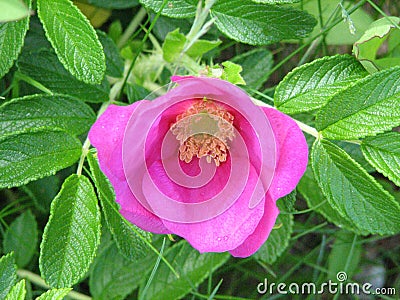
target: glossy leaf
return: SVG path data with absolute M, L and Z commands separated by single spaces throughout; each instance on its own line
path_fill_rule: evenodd
M 0 0 L 0 7 L 2 8 L 0 11 L 0 22 L 7 22 L 19 20 L 27 17 L 30 15 L 30 11 L 28 7 L 23 0 Z
M 319 109 L 329 101 L 335 93 L 351 85 L 368 74 L 362 66 L 354 57 L 347 55 L 337 55 L 335 56 L 322 58 L 296 68 L 286 76 L 277 87 L 274 96 L 274 101 L 275 105 L 280 111 L 291 114 Z
M 103 49 L 92 26 L 87 19 L 71 1 L 65 0 L 37 0 L 38 11 L 38 15 L 44 27 L 47 37 L 55 50 L 60 61 L 67 70 L 79 80 L 92 84 L 101 83 L 104 77 L 106 67 Z
M 0 136 L 3 137 L 9 135 L 26 132 L 45 130 L 63 130 L 73 135 L 76 135 L 87 132 L 96 118 L 92 109 L 82 102 L 65 95 L 50 95 L 38 94 L 14 99 L 0 106 Z
M 394 234 L 400 232 L 400 206 L 389 193 L 378 184 L 374 178 L 363 169 L 344 151 L 330 142 L 317 140 L 313 145 L 312 154 L 312 165 L 316 179 L 324 194 L 331 205 L 341 215 L 349 219 L 356 225 L 359 230 L 374 234 Z
M 5 299 L 6 300 L 25 300 L 26 291 L 25 286 L 25 281 L 24 279 L 20 281 L 15 285 L 14 285 L 10 291 L 7 295 Z
M 321 132 L 324 137 L 331 139 L 357 139 L 362 137 L 375 135 L 391 129 L 396 126 L 400 125 L 400 105 L 398 105 L 400 100 L 400 67 L 396 67 L 391 69 L 378 72 L 364 78 L 348 88 L 335 94 L 325 106 L 321 109 L 316 118 L 316 128 Z
M 388 177 L 391 180 L 398 186 L 400 187 L 400 133 L 396 132 L 391 132 L 373 137 L 369 137 L 363 140 L 361 146 L 362 151 L 367 160 L 381 173 Z
M 197 287 L 208 275 L 208 273 L 215 270 L 228 260 L 230 254 L 226 253 L 205 253 L 201 254 L 190 246 L 186 241 L 182 241 L 169 248 L 165 255 L 166 259 L 175 266 L 180 275 L 180 279 L 176 277 L 165 264 L 160 264 L 156 273 L 152 281 L 145 294 L 141 294 L 142 290 L 139 291 L 139 295 L 145 299 L 150 299 L 154 300 L 161 299 L 180 299 L 187 294 L 193 289 Z
M 23 185 L 31 181 L 51 175 L 58 171 L 71 165 L 79 159 L 81 152 L 82 145 L 78 139 L 62 131 L 42 131 L 38 132 L 32 132 L 9 136 L 4 138 L 0 139 L 0 173 L 3 174 L 0 178 L 0 187 L 13 187 Z
M 63 300 L 66 295 L 73 289 L 69 288 L 62 288 L 60 289 L 53 289 L 49 290 L 38 297 L 34 300 Z
M 4 23 L 0 23 L 0 78 L 4 76 L 9 70 L 12 66 L 14 62 L 17 58 L 21 50 L 24 43 L 24 38 L 29 27 L 29 18 L 26 18 L 19 21 L 10 22 Z M 29 1 L 29 6 L 30 8 L 30 0 Z M 2 6 L 2 11 L 4 11 L 3 8 Z
M 127 224 L 123 217 L 118 211 L 119 210 L 118 205 L 115 201 L 115 196 L 110 183 L 105 175 L 100 170 L 97 159 L 89 152 L 88 159 L 89 164 L 97 190 L 108 228 L 112 234 L 120 252 L 127 258 L 134 261 L 144 256 L 148 253 L 149 248 L 143 239 L 147 240 L 149 244 L 151 241 L 151 234 L 138 228 L 132 224 Z M 143 237 L 141 238 L 137 235 L 139 234 Z
M 4 252 L 9 252 L 13 251 L 16 263 L 20 268 L 24 267 L 30 262 L 32 258 L 35 253 L 38 240 L 38 234 L 37 223 L 35 218 L 33 214 L 28 210 L 15 219 L 10 225 L 5 233 L 3 243 Z
M 312 16 L 305 12 L 289 7 L 267 4 L 259 4 L 255 3 L 250 0 L 218 0 L 211 9 L 211 15 L 216 18 L 215 23 L 219 30 L 229 37 L 237 41 L 253 45 L 260 45 L 271 44 L 286 39 L 304 38 L 310 33 L 316 24 L 316 20 Z
M 82 175 L 78 176 L 73 174 L 66 179 L 62 187 L 60 192 L 53 201 L 51 206 L 50 217 L 44 231 L 39 261 L 39 265 L 42 276 L 51 287 L 69 287 L 77 283 L 87 272 L 96 252 L 100 239 L 100 212 L 97 203 L 97 199 L 90 181 Z
M 17 267 L 15 264 L 14 256 L 12 252 L 0 258 L 0 299 L 5 299 L 5 298 L 11 289 L 17 282 L 17 277 L 16 270 L 17 272 Z
M 337 226 L 357 233 L 362 234 L 362 233 L 352 221 L 352 220 L 345 216 L 340 214 L 330 203 L 322 192 L 313 174 L 311 167 L 308 167 L 305 173 L 298 184 L 297 189 L 307 202 L 308 207 L 319 213 L 323 216 L 329 221 Z
M 55 53 L 47 49 L 42 49 L 38 51 L 28 52 L 24 51 L 19 59 L 17 64 L 20 71 L 42 84 L 51 91 L 55 93 L 66 94 L 87 102 L 103 102 L 107 101 L 110 88 L 106 79 L 100 84 L 95 85 L 87 84 L 78 80 L 67 71 L 59 61 Z
M 271 4 L 282 4 L 293 3 L 300 2 L 300 0 L 251 0 L 256 3 Z
M 173 0 L 175 1 L 170 1 L 164 7 L 161 14 L 169 17 L 178 18 L 187 18 L 194 17 L 195 15 L 198 2 L 197 0 Z M 164 0 L 139 0 L 140 3 L 146 7 L 151 9 L 156 12 L 159 12 L 163 4 Z
M 254 255 L 255 258 L 265 262 L 269 264 L 273 264 L 282 253 L 284 252 L 288 245 L 291 234 L 293 231 L 293 215 L 289 214 L 279 214 L 274 227 L 271 232 L 267 240 L 261 247 Z

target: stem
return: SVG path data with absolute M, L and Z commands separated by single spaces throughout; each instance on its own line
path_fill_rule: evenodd
M 295 121 L 302 131 L 307 133 L 315 137 L 316 138 L 320 138 L 320 135 L 316 129 L 308 125 L 297 120 L 293 119 L 293 121 Z M 257 103 L 257 105 L 271 108 L 276 109 L 275 107 L 267 104 L 257 99 L 253 98 L 251 98 L 256 105 Z
M 90 142 L 88 138 L 87 137 L 83 145 L 82 150 L 82 152 L 78 165 L 76 174 L 79 176 L 82 174 L 82 170 L 84 162 L 89 150 L 90 144 Z
M 46 289 L 51 289 L 39 275 L 27 270 L 22 269 L 18 269 L 20 270 L 17 270 L 17 275 L 22 278 L 24 278 L 28 280 L 32 283 L 36 285 Z M 72 299 L 79 300 L 91 300 L 92 298 L 88 296 L 81 293 L 74 291 L 72 291 L 68 293 L 68 297 Z
M 134 33 L 147 14 L 146 10 L 142 7 L 137 13 L 128 26 L 120 38 L 120 39 L 117 44 L 118 48 L 122 48 L 127 42 L 129 39 Z

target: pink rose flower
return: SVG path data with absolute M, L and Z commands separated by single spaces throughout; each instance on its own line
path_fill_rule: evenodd
M 116 200 L 121 206 L 120 213 L 129 221 L 147 231 L 160 234 L 172 233 L 183 237 L 195 248 L 202 252 L 228 252 L 237 257 L 246 257 L 256 252 L 267 239 L 274 225 L 279 212 L 275 201 L 293 191 L 305 170 L 308 160 L 308 148 L 303 134 L 295 122 L 289 117 L 274 109 L 256 106 L 245 92 L 224 80 L 202 77 L 172 77 L 178 85 L 164 95 L 152 101 L 142 100 L 127 106 L 110 105 L 91 128 L 89 138 L 93 146 L 97 148 L 100 167 L 113 185 L 116 195 Z

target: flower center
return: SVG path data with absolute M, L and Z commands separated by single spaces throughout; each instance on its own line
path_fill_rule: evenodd
M 171 127 L 172 132 L 180 142 L 179 153 L 180 160 L 184 161 L 188 163 L 192 160 L 194 156 L 200 158 L 205 156 L 209 164 L 213 159 L 217 167 L 227 159 L 227 153 L 229 148 L 228 141 L 232 141 L 234 137 L 234 128 L 232 124 L 234 119 L 233 115 L 221 106 L 210 100 L 205 98 L 197 101 L 183 113 L 176 117 L 176 122 Z

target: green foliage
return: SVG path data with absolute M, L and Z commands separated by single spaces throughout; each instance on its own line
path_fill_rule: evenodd
M 97 190 L 107 225 L 112 234 L 118 248 L 122 255 L 123 255 L 128 259 L 135 261 L 147 254 L 148 248 L 146 244 L 151 242 L 151 234 L 142 230 L 135 226 L 127 223 L 118 211 L 118 206 L 115 200 L 115 196 L 110 183 L 100 169 L 97 161 L 90 152 L 88 159 L 90 167 Z
M 169 17 L 178 18 L 189 18 L 195 16 L 196 9 L 198 2 L 197 0 L 175 0 L 175 1 L 168 3 L 164 7 L 161 14 Z M 160 11 L 163 5 L 164 0 L 139 0 L 140 3 L 156 12 Z
M 47 36 L 57 54 L 58 58 L 66 69 L 79 80 L 92 84 L 100 83 L 103 80 L 106 68 L 105 63 L 105 56 L 101 45 L 93 28 L 77 7 L 67 0 L 38 0 L 38 15 L 44 27 Z M 79 34 L 76 33 L 79 28 Z
M 303 65 L 295 69 L 284 78 L 277 87 L 274 96 L 274 101 L 275 105 L 280 111 L 291 114 L 315 110 L 322 107 L 339 91 L 344 89 L 368 74 L 357 60 L 348 55 L 336 55 L 338 56 L 325 57 Z
M 22 214 L 11 223 L 4 236 L 3 245 L 4 252 L 14 252 L 15 260 L 17 265 L 22 268 L 28 264 L 32 258 L 36 250 L 36 246 L 38 241 L 38 234 L 37 223 L 33 214 L 28 210 Z
M 400 106 L 398 105 L 400 98 L 400 67 L 396 67 L 391 69 L 375 73 L 360 80 L 358 82 L 344 90 L 339 92 L 333 96 L 317 115 L 316 120 L 316 128 L 321 132 L 324 137 L 331 139 L 355 139 L 378 134 L 391 129 L 396 126 L 400 125 Z
M 21 0 L 0 0 L 0 7 L 1 5 L 2 9 L 0 12 L 0 22 L 5 22 L 14 21 L 28 17 L 30 15 L 30 11 L 27 5 Z
M 16 273 L 17 267 L 15 264 L 14 256 L 12 252 L 0 258 L 0 299 L 4 299 L 12 288 L 17 282 L 17 275 Z
M 293 231 L 293 216 L 289 214 L 280 214 L 277 219 L 275 225 L 270 234 L 267 240 L 261 247 L 254 255 L 255 258 L 265 262 L 269 264 L 273 264 L 281 254 L 285 251 L 288 246 L 290 237 Z
M 87 3 L 91 4 L 95 6 L 100 7 L 114 9 L 122 9 L 136 6 L 139 4 L 138 1 L 139 0 L 115 0 L 111 1 L 107 0 L 87 0 Z
M 306 37 L 312 30 L 316 24 L 316 20 L 306 12 L 287 7 L 268 4 L 257 4 L 249 0 L 220 0 L 213 6 L 211 15 L 216 18 L 215 23 L 219 30 L 231 38 L 237 41 L 253 45 L 262 45 L 274 43 L 284 39 L 301 38 Z
M 19 21 L 12 22 L 0 23 L 0 57 L 2 58 L 0 61 L 0 78 L 4 76 L 9 70 L 12 66 L 14 62 L 17 58 L 20 52 L 24 42 L 24 38 L 28 29 L 29 25 L 29 17 L 23 19 Z M 29 6 L 30 8 L 30 0 L 29 1 Z M 4 9 L 2 6 L 2 12 Z
M 7 136 L 0 139 L 0 161 L 2 162 L 0 166 L 0 173 L 5 174 L 0 177 L 0 188 L 20 186 L 37 179 L 52 175 L 57 171 L 67 167 L 71 165 L 77 161 L 81 154 L 81 142 L 75 137 L 62 131 L 49 131 L 30 132 Z
M 340 230 L 335 235 L 335 240 L 328 258 L 328 271 L 330 279 L 334 282 L 339 282 L 337 278 L 339 272 L 345 272 L 348 278 L 352 278 L 356 271 L 361 258 L 362 251 L 362 247 L 360 243 L 357 243 L 357 237 L 355 234 L 345 230 Z
M 145 294 L 140 294 L 144 286 L 142 285 L 139 294 L 142 299 L 150 299 L 154 300 L 159 299 L 179 299 L 186 295 L 203 281 L 207 277 L 207 273 L 215 270 L 228 260 L 229 256 L 227 253 L 205 253 L 201 254 L 190 246 L 187 242 L 181 241 L 172 247 L 165 253 L 165 257 L 177 267 L 180 277 L 178 278 L 170 271 L 166 265 L 162 264 L 161 263 Z
M 39 264 L 42 276 L 51 287 L 69 287 L 75 284 L 85 275 L 95 255 L 100 239 L 100 212 L 97 203 L 97 199 L 90 181 L 84 176 L 71 175 L 64 183 L 59 194 L 52 202 L 49 220 L 45 228 L 42 241 Z
M 123 299 L 135 289 L 139 286 L 140 283 L 144 280 L 144 276 L 152 266 L 155 260 L 154 256 L 149 255 L 147 258 L 134 262 L 121 255 L 118 248 L 115 243 L 109 243 L 98 255 L 91 270 L 89 285 L 92 295 L 99 300 L 105 300 L 112 299 L 114 300 Z
M 23 52 L 18 61 L 18 67 L 20 71 L 43 85 L 51 91 L 55 93 L 67 94 L 68 95 L 87 102 L 103 102 L 108 99 L 109 85 L 105 79 L 101 84 L 92 85 L 80 81 L 73 76 L 62 66 L 54 52 L 49 50 L 41 49 L 42 50 L 31 52 Z
M 400 29 L 395 26 L 400 24 L 400 18 L 394 17 L 383 18 L 373 22 L 358 41 L 354 44 L 353 51 L 356 57 L 370 73 L 373 73 L 383 69 L 392 67 L 400 64 L 400 55 L 395 55 L 396 51 L 396 48 L 400 49 L 398 42 L 400 35 Z M 388 57 L 378 58 L 378 51 L 386 40 L 388 40 L 388 47 L 387 51 L 389 55 Z
M 105 53 L 106 59 L 106 75 L 113 77 L 122 77 L 124 68 L 124 62 L 119 54 L 119 51 L 113 40 L 109 37 L 108 37 L 106 33 L 97 30 L 98 37 L 103 47 Z
M 71 288 L 63 288 L 59 289 L 52 289 L 44 293 L 35 299 L 38 300 L 63 300 L 66 295 L 71 291 Z
M 369 137 L 363 140 L 361 146 L 363 153 L 368 161 L 380 172 L 386 176 L 391 180 L 398 186 L 400 186 L 400 133 L 396 132 L 390 132 L 374 137 Z
M 24 300 L 25 298 L 26 293 L 25 284 L 25 280 L 22 280 L 12 287 L 10 291 L 7 295 L 5 299 L 6 300 Z
M 47 130 L 62 130 L 74 135 L 82 134 L 88 131 L 91 125 L 95 120 L 95 115 L 93 111 L 90 107 L 83 103 L 66 95 L 47 95 L 39 94 L 20 98 L 16 98 L 0 106 L 0 129 L 2 137 L 14 134 Z
M 400 204 L 394 200 L 392 196 L 379 185 L 374 178 L 363 169 L 343 150 L 328 141 L 317 141 L 313 144 L 312 155 L 312 164 L 316 180 L 330 204 L 341 216 L 350 220 L 359 230 L 377 234 L 395 234 L 400 232 Z
M 231 61 L 241 66 L 243 70 L 242 69 L 241 75 L 243 79 L 247 86 L 258 90 L 269 77 L 268 73 L 271 68 L 273 64 L 273 58 L 272 54 L 269 50 L 262 48 L 258 48 L 235 57 Z

